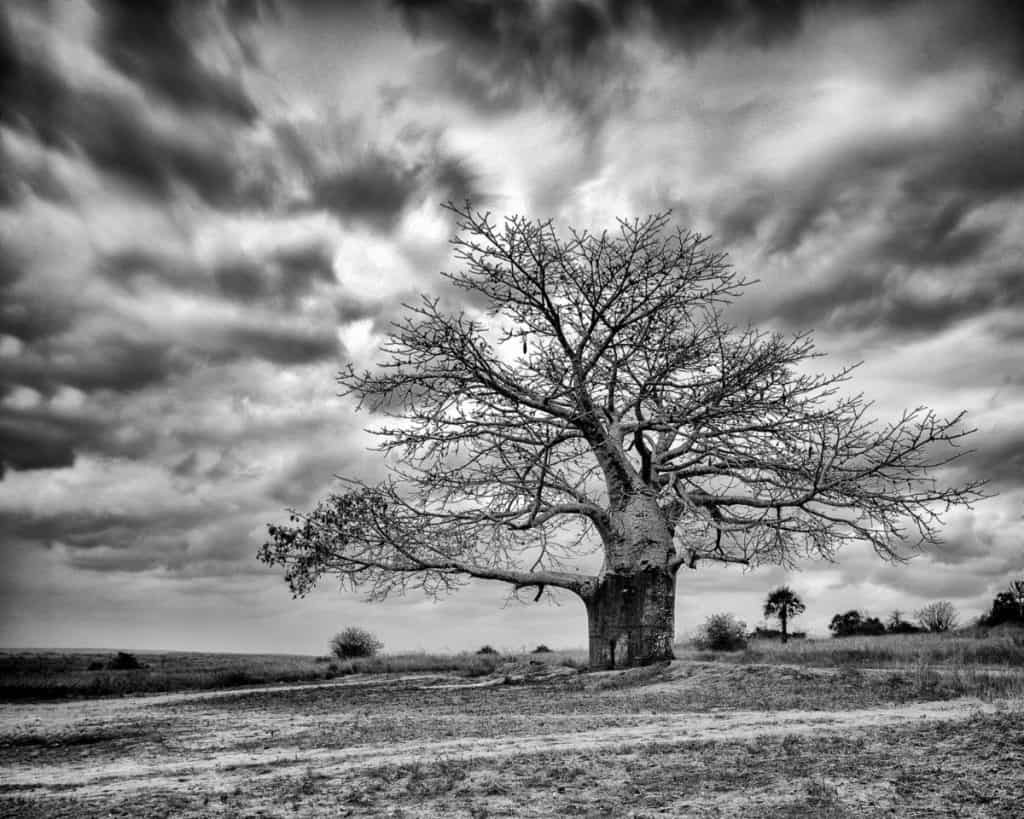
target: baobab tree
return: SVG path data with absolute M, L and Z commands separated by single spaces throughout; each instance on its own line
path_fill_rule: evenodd
M 793 617 L 797 616 L 805 611 L 805 605 L 795 593 L 787 586 L 782 586 L 770 592 L 766 600 L 763 611 L 765 617 L 778 617 L 781 627 L 781 638 L 783 643 L 788 642 L 788 621 Z
M 415 587 L 436 596 L 473 577 L 510 583 L 514 593 L 566 589 L 584 601 L 589 622 L 590 664 L 595 668 L 642 664 L 673 657 L 676 573 L 709 562 L 792 565 L 805 556 L 832 558 L 843 543 L 866 541 L 883 560 L 901 560 L 913 548 L 936 540 L 944 509 L 980 498 L 980 483 L 948 486 L 938 480 L 966 434 L 961 415 L 946 419 L 921 406 L 884 425 L 868 419 L 869 402 L 844 390 L 851 368 L 821 376 L 809 370 L 816 353 L 809 334 L 784 335 L 730 326 L 722 311 L 747 285 L 703 235 L 671 227 L 668 213 L 619 223 L 614 231 L 558 233 L 551 222 L 512 217 L 500 221 L 466 206 L 446 205 L 457 220 L 453 251 L 459 269 L 443 274 L 467 306 L 453 311 L 438 297 L 423 296 L 394 324 L 375 370 L 344 369 L 337 381 L 360 408 L 387 418 L 375 431 L 391 475 L 373 486 L 349 475 L 343 487 L 307 512 L 293 511 L 288 525 L 271 525 L 260 559 L 283 568 L 294 595 L 303 595 L 325 574 L 376 599 Z

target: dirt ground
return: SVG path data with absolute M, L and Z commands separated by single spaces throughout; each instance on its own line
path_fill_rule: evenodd
M 846 676 L 832 671 L 763 666 L 743 668 L 676 662 L 670 666 L 616 674 L 510 673 L 475 682 L 442 675 L 372 676 L 321 684 L 68 702 L 0 705 L 0 815 L 36 817 L 91 816 L 530 816 L 1017 817 L 1024 802 L 1024 700 L 943 698 L 888 672 Z

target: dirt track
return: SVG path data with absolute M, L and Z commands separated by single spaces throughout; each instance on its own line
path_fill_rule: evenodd
M 163 805 L 173 794 L 206 802 L 211 794 L 263 794 L 251 804 L 266 810 L 280 784 L 312 777 L 324 782 L 352 782 L 375 771 L 427 764 L 448 764 L 497 770 L 532 757 L 571 759 L 583 754 L 659 754 L 659 746 L 679 750 L 707 743 L 763 742 L 777 739 L 814 741 L 884 734 L 883 729 L 957 724 L 1010 712 L 1020 716 L 1021 704 L 996 704 L 966 699 L 841 710 L 740 710 L 661 712 L 641 709 L 633 713 L 601 708 L 602 699 L 591 700 L 598 713 L 581 712 L 578 703 L 561 705 L 557 689 L 536 685 L 536 695 L 551 704 L 546 719 L 524 732 L 465 733 L 459 728 L 472 718 L 454 714 L 438 719 L 436 733 L 398 742 L 379 734 L 380 722 L 367 723 L 366 733 L 359 733 L 360 720 L 371 719 L 359 708 L 308 707 L 326 694 L 344 705 L 349 692 L 394 700 L 388 718 L 396 723 L 428 720 L 432 696 L 467 696 L 478 704 L 488 697 L 501 709 L 500 690 L 451 691 L 458 682 L 430 674 L 387 679 L 352 679 L 318 686 L 278 686 L 240 691 L 163 695 L 67 703 L 0 706 L 0 736 L 4 745 L 2 793 L 18 795 L 22 807 L 57 801 L 63 805 Z M 331 731 L 355 729 L 346 743 L 333 742 Z M 677 683 L 671 680 L 649 684 L 651 691 L 666 691 Z M 382 709 L 375 698 L 372 717 Z

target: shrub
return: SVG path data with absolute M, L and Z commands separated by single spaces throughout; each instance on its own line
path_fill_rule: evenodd
M 132 653 L 125 652 L 117 652 L 116 656 L 108 662 L 107 667 L 110 670 L 133 670 L 145 668 Z
M 88 666 L 88 671 L 99 671 L 104 669 L 103 663 L 97 660 L 91 661 Z
M 747 646 L 746 624 L 728 613 L 719 613 L 710 616 L 700 628 L 693 640 L 694 645 L 700 650 L 731 651 L 742 650 Z
M 475 654 L 482 655 L 495 655 L 499 653 L 496 649 L 489 645 L 485 645 L 479 649 Z
M 365 629 L 353 626 L 345 628 L 331 639 L 329 646 L 331 653 L 336 657 L 341 660 L 363 657 L 371 657 L 377 654 L 383 645 L 372 633 Z
M 991 611 L 981 618 L 981 625 L 992 627 L 1006 623 L 1020 625 L 1024 625 L 1024 579 L 1013 581 L 1007 589 L 997 594 L 992 604 Z
M 540 644 L 531 652 L 535 654 L 547 653 L 551 653 L 551 649 L 544 644 Z
M 885 626 L 877 617 L 866 617 L 856 610 L 851 610 L 843 614 L 836 614 L 828 626 L 834 637 L 844 637 L 862 635 L 872 636 L 885 634 L 886 630 Z
M 777 639 L 781 640 L 782 636 L 781 630 L 758 626 L 752 633 L 748 635 L 748 639 L 757 639 L 772 640 Z M 787 635 L 789 639 L 806 639 L 807 632 L 791 632 Z

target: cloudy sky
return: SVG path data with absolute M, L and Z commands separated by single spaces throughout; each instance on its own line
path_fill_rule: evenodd
M 715 611 L 731 611 L 754 625 L 768 588 L 789 581 L 809 606 L 796 625 L 823 634 L 833 613 L 857 606 L 879 616 L 947 598 L 969 619 L 1024 568 L 1024 8 L 1016 2 L 648 2 L 544 0 L 366 3 L 83 3 L 6 2 L 0 9 L 0 507 L 0 645 L 315 652 L 344 624 L 369 626 L 392 650 L 585 645 L 583 604 L 567 597 L 560 606 L 507 604 L 503 585 L 480 583 L 438 603 L 415 596 L 369 605 L 329 584 L 307 599 L 293 602 L 280 575 L 255 559 L 267 525 L 323 496 L 336 473 L 375 479 L 383 470 L 363 429 L 373 421 L 336 396 L 334 375 L 345 362 L 370 363 L 382 333 L 413 293 L 437 291 L 452 227 L 438 203 L 450 199 L 591 229 L 668 208 L 677 222 L 710 234 L 754 284 L 734 308 L 736 319 L 786 331 L 813 329 L 827 369 L 863 359 L 855 380 L 883 418 L 923 402 L 946 414 L 967 409 L 976 448 L 953 477 L 986 476 L 997 497 L 949 515 L 944 544 L 904 566 L 889 566 L 853 546 L 834 564 L 810 564 L 798 572 L 704 568 L 679 574 L 678 628 L 685 634 Z

